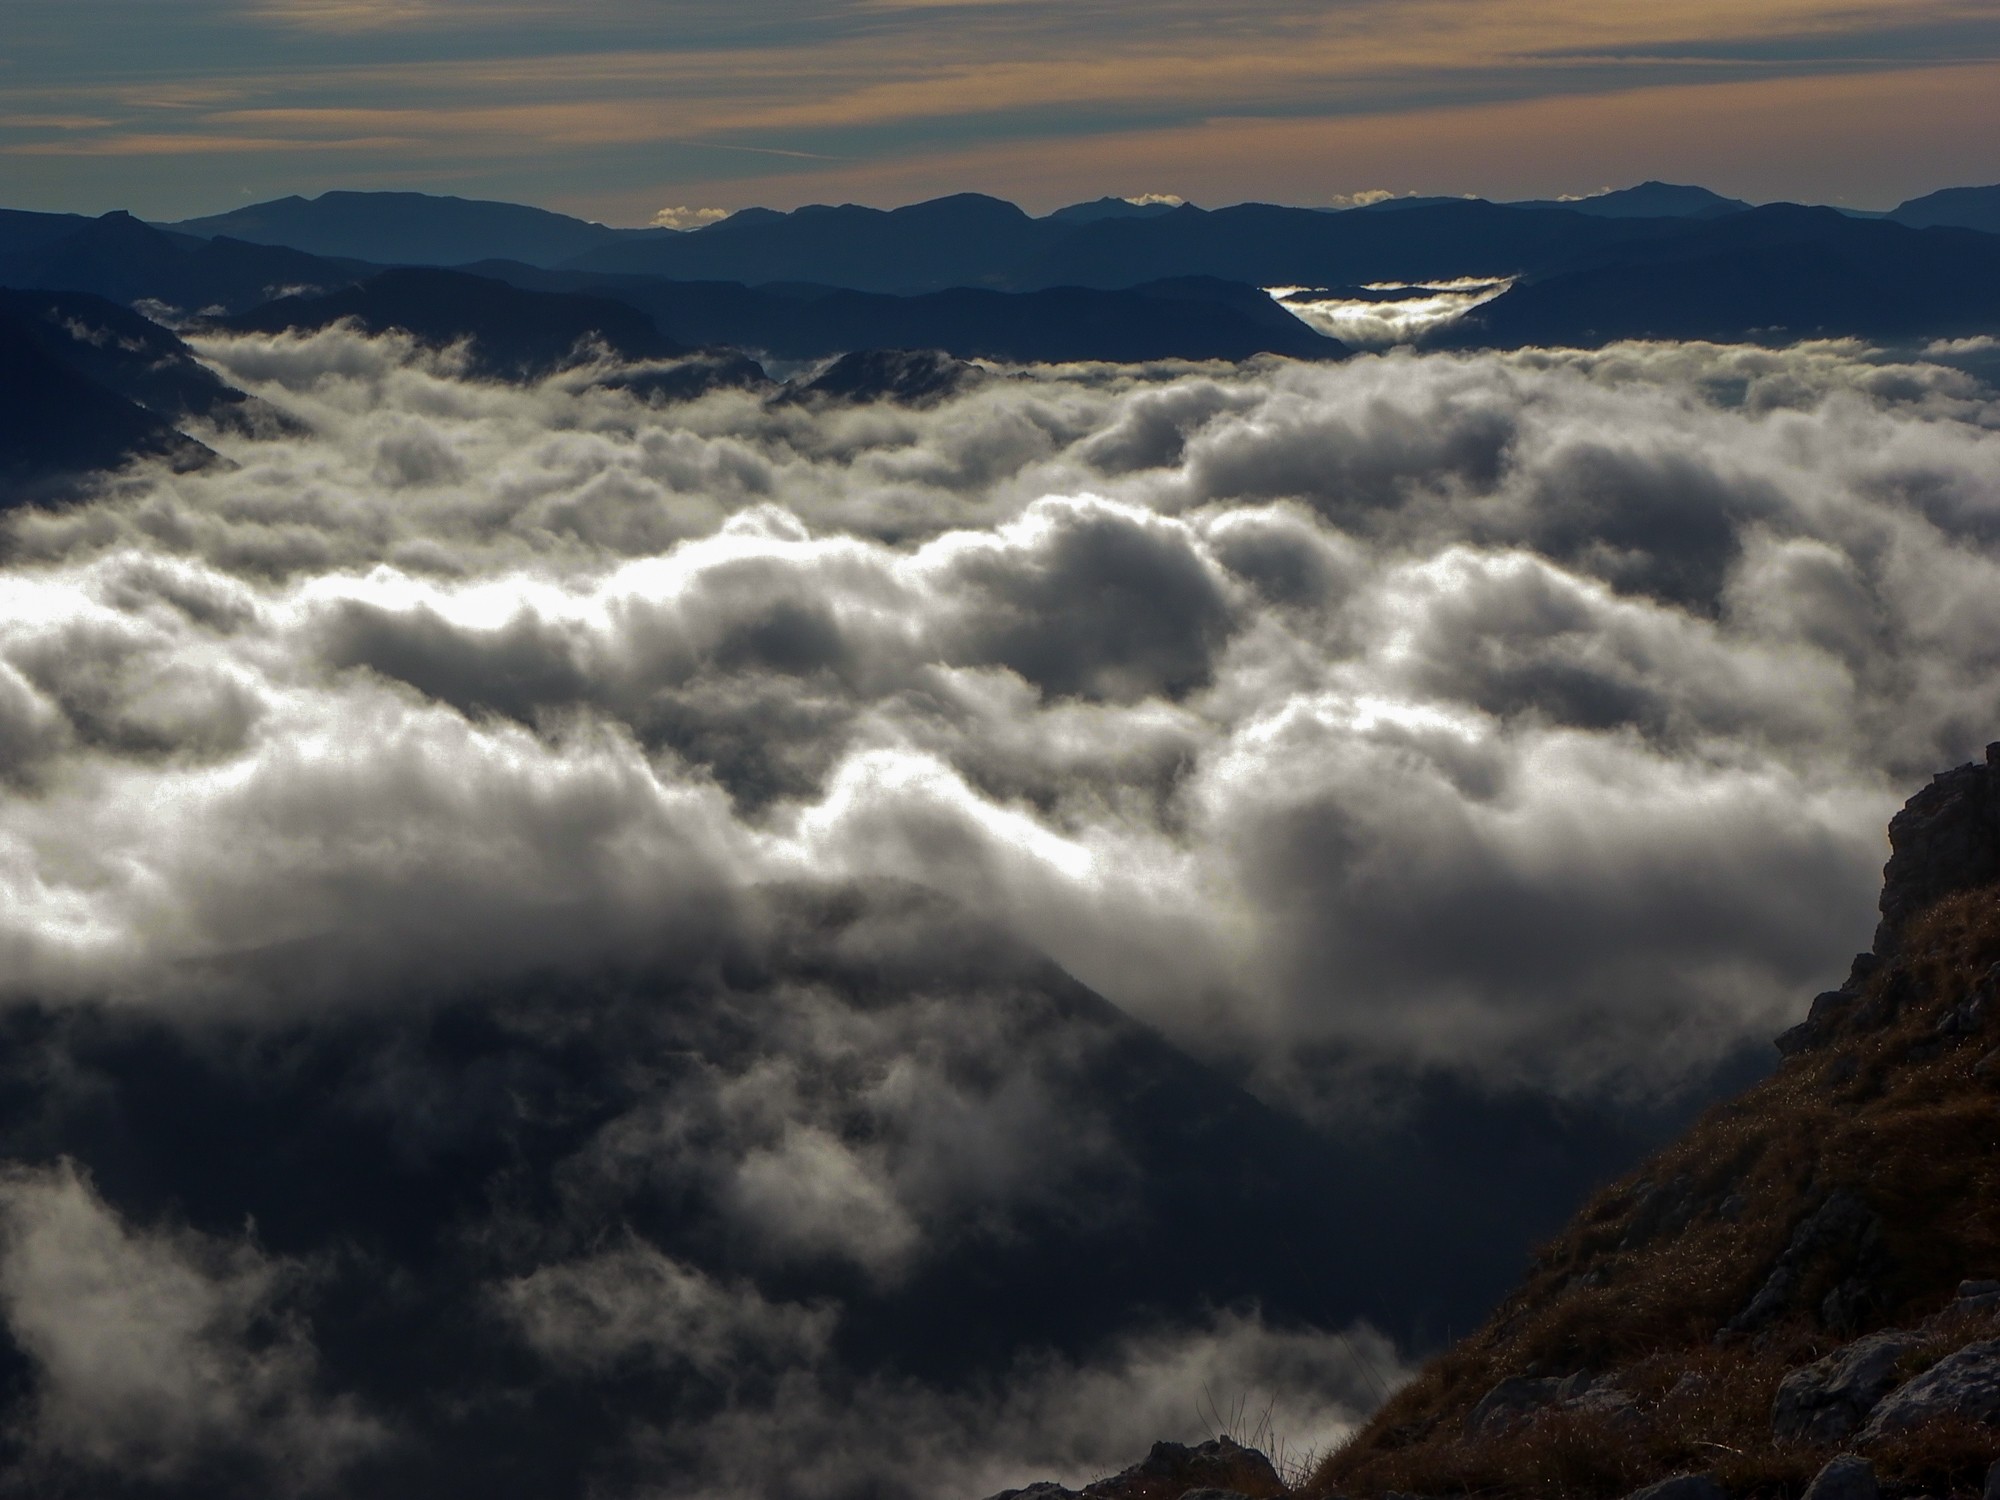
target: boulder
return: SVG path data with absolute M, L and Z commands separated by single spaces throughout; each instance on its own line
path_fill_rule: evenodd
M 1861 1425 L 1896 1382 L 1896 1364 L 1921 1341 L 1918 1334 L 1901 1330 L 1888 1330 L 1858 1340 L 1816 1362 L 1786 1375 L 1778 1390 L 1772 1410 L 1772 1436 L 1782 1440 L 1839 1441 Z
M 1901 1386 L 1878 1405 L 1860 1436 L 1864 1442 L 1948 1416 L 1990 1423 L 2000 1419 L 2000 1340 L 1987 1340 L 1967 1345 Z
M 1467 1436 L 1487 1434 L 1504 1430 L 1536 1411 L 1554 1404 L 1564 1395 L 1565 1380 L 1560 1378 L 1511 1377 L 1498 1383 L 1475 1404 L 1465 1419 L 1464 1429 Z
M 1595 1418 L 1616 1430 L 1629 1430 L 1643 1424 L 1645 1419 L 1636 1402 L 1624 1392 L 1600 1386 L 1562 1404 L 1562 1409 Z
M 1879 1500 L 1880 1490 L 1871 1463 L 1855 1455 L 1841 1455 L 1825 1465 L 1807 1488 L 1803 1500 Z
M 1656 1482 L 1628 1495 L 1625 1500 L 1727 1500 L 1726 1493 L 1712 1475 L 1707 1473 L 1683 1473 Z

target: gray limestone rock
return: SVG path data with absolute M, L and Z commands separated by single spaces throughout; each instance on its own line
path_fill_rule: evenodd
M 1727 1500 L 1726 1493 L 1712 1475 L 1705 1473 L 1684 1473 L 1661 1480 L 1628 1495 L 1625 1500 Z
M 1750 1333 L 1792 1308 L 1808 1266 L 1815 1261 L 1833 1257 L 1851 1267 L 1866 1261 L 1879 1242 L 1881 1231 L 1878 1218 L 1859 1197 L 1844 1189 L 1835 1190 L 1800 1223 L 1766 1281 L 1752 1299 L 1722 1330 L 1723 1335 Z
M 1466 1416 L 1464 1430 L 1468 1436 L 1498 1432 L 1520 1421 L 1533 1412 L 1554 1404 L 1562 1397 L 1563 1378 L 1511 1377 L 1500 1382 L 1485 1394 Z
M 1988 1280 L 1966 1280 L 1961 1282 L 1948 1311 L 1955 1314 L 1973 1314 L 2000 1311 L 2000 1281 Z
M 1827 1463 L 1807 1488 L 1803 1500 L 1879 1500 L 1880 1490 L 1871 1463 L 1855 1455 L 1841 1455 Z
M 1858 1340 L 1812 1364 L 1790 1373 L 1781 1384 L 1772 1408 L 1772 1436 L 1782 1440 L 1834 1441 L 1844 1437 L 1860 1426 L 1896 1382 L 1896 1363 L 1921 1341 L 1918 1334 L 1900 1330 L 1889 1330 Z
M 1988 1340 L 1967 1345 L 1901 1386 L 1877 1406 L 1860 1436 L 1864 1442 L 1921 1425 L 1938 1417 L 1955 1416 L 1990 1423 L 2000 1419 L 2000 1340 Z

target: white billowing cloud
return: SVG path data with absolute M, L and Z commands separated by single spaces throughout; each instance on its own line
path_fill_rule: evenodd
M 233 473 L 156 478 L 95 505 L 11 521 L 15 560 L 0 617 L 0 754 L 19 797 L 0 807 L 1 950 L 21 991 L 256 995 L 275 954 L 320 953 L 284 1004 L 418 991 L 441 975 L 689 953 L 755 920 L 750 890 L 806 876 L 909 879 L 995 917 L 1119 1003 L 1197 1048 L 1291 1079 L 1326 1049 L 1363 1048 L 1572 1089 L 1666 1084 L 1779 1023 L 1867 937 L 1885 817 L 1923 776 L 1981 746 L 1999 720 L 1995 400 L 1969 373 L 1832 344 L 1777 351 L 1675 346 L 1223 367 L 1074 367 L 1015 372 L 932 410 L 772 407 L 740 391 L 657 409 L 568 377 L 523 389 L 466 382 L 449 359 L 340 332 L 210 344 L 223 368 L 311 422 L 315 437 L 235 446 Z M 752 1220 L 804 1173 L 823 1189 L 819 1233 L 883 1267 L 897 1260 L 903 1200 L 804 1124 L 743 1156 L 736 1201 Z
M 1281 304 L 1307 324 L 1353 348 L 1377 349 L 1414 342 L 1454 323 L 1479 306 L 1498 297 L 1512 286 L 1512 280 L 1483 280 L 1470 278 L 1431 286 L 1402 284 L 1369 288 L 1378 295 L 1371 297 L 1317 295 L 1285 288 L 1273 289 Z
M 386 1428 L 348 1401 L 316 1390 L 316 1351 L 286 1310 L 301 1268 L 263 1254 L 254 1243 L 219 1241 L 188 1230 L 138 1230 L 123 1222 L 71 1163 L 48 1168 L 9 1167 L 0 1178 L 0 1303 L 10 1335 L 34 1364 L 36 1380 L 27 1438 L 36 1461 L 58 1458 L 165 1482 L 218 1453 L 266 1464 L 273 1493 L 311 1493 L 388 1439 Z
M 581 372 L 520 388 L 467 380 L 462 359 L 337 331 L 208 343 L 222 369 L 310 424 L 310 436 L 217 439 L 237 467 L 193 476 L 135 471 L 90 504 L 7 515 L 0 617 L 0 985 L 56 1028 L 50 1090 L 90 1097 L 92 1027 L 187 1037 L 221 1078 L 240 1046 L 290 1102 L 426 1163 L 477 1141 L 505 1158 L 474 1208 L 436 1207 L 500 1403 L 588 1391 L 611 1474 L 695 1476 L 708 1494 L 982 1494 L 1038 1478 L 1086 1479 L 1205 1426 L 1200 1403 L 1262 1411 L 1294 1451 L 1329 1443 L 1401 1376 L 1387 1343 L 1233 1310 L 1118 1325 L 1065 1356 L 1029 1347 L 946 1383 L 848 1357 L 869 1317 L 1025 1235 L 1115 1233 L 1150 1209 L 1119 1081 L 1145 1077 L 1151 1040 L 1059 979 L 1038 954 L 1283 1107 L 1345 1119 L 1389 1104 L 1413 1070 L 1587 1097 L 1671 1090 L 1781 1027 L 1869 936 L 1887 815 L 1933 771 L 1977 752 L 2000 721 L 2000 400 L 1966 370 L 1831 343 L 1778 351 L 1695 346 L 1009 371 L 931 409 L 789 406 L 733 391 L 651 408 Z M 0 1305 L 36 1373 L 33 1435 L 42 1462 L 185 1478 L 216 1453 L 313 1483 L 381 1436 L 318 1378 L 344 1346 L 306 1334 L 307 1271 L 242 1240 L 145 1225 L 71 1169 L 16 1169 L 1 1191 Z
M 678 205 L 662 208 L 656 212 L 652 220 L 652 226 L 682 231 L 702 228 L 730 217 L 731 210 L 709 207 L 690 207 Z

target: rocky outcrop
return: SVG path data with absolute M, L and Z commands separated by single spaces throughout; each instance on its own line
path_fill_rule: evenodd
M 1870 1263 L 1880 1258 L 1882 1239 L 1881 1220 L 1855 1193 L 1837 1188 L 1799 1226 L 1756 1295 L 1717 1335 L 1722 1339 L 1755 1331 L 1798 1307 L 1800 1295 L 1814 1266 L 1832 1263 L 1847 1273 L 1821 1304 L 1822 1318 L 1831 1324 L 1850 1325 L 1859 1305 L 1866 1302 Z
M 1192 1447 L 1170 1442 L 1156 1442 L 1146 1459 L 1110 1478 L 1094 1482 L 1078 1492 L 1049 1481 L 1002 1493 L 991 1500 L 1187 1500 L 1196 1496 L 1237 1500 L 1271 1500 L 1288 1492 L 1266 1455 L 1225 1436 Z
M 1860 1435 L 1862 1442 L 1872 1441 L 1946 1416 L 1990 1424 L 2000 1421 L 2000 1338 L 1968 1344 L 1903 1385 L 1878 1405 Z
M 1903 930 L 1911 918 L 1952 893 L 2000 882 L 2000 743 L 1988 745 L 1983 763 L 1970 763 L 1938 775 L 1891 820 L 1888 832 L 1892 853 L 1884 871 L 1884 885 L 1879 906 L 1881 917 L 1872 946 L 1876 955 L 1886 959 L 1898 951 Z
M 1464 1431 L 1469 1436 L 1488 1434 L 1502 1429 L 1559 1400 L 1567 1380 L 1554 1378 L 1511 1377 L 1496 1384 L 1474 1406 L 1464 1420 Z
M 1830 1355 L 1787 1376 L 1781 1384 L 1772 1411 L 1772 1435 L 1781 1440 L 1835 1441 L 1855 1431 L 1896 1383 L 1898 1363 L 1923 1341 L 1920 1334 L 1902 1330 L 1888 1330 L 1856 1341 Z

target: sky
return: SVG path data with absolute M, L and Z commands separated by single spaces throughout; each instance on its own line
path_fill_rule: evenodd
M 1248 0 L 1225 7 L 1170 0 L 568 0 L 11 0 L 0 20 L 0 201 L 14 207 L 182 218 L 292 193 L 387 186 L 531 202 L 615 224 L 648 224 L 663 210 L 854 201 L 886 206 L 955 191 L 986 190 L 1038 211 L 1105 194 L 1171 193 L 1209 204 L 1255 199 L 1318 204 L 1376 191 L 1531 196 L 1585 193 L 1651 178 L 1699 182 L 1735 196 L 1883 207 L 1940 187 L 2000 179 L 2000 16 L 1982 0 L 1768 0 L 1608 6 L 1577 0 Z

